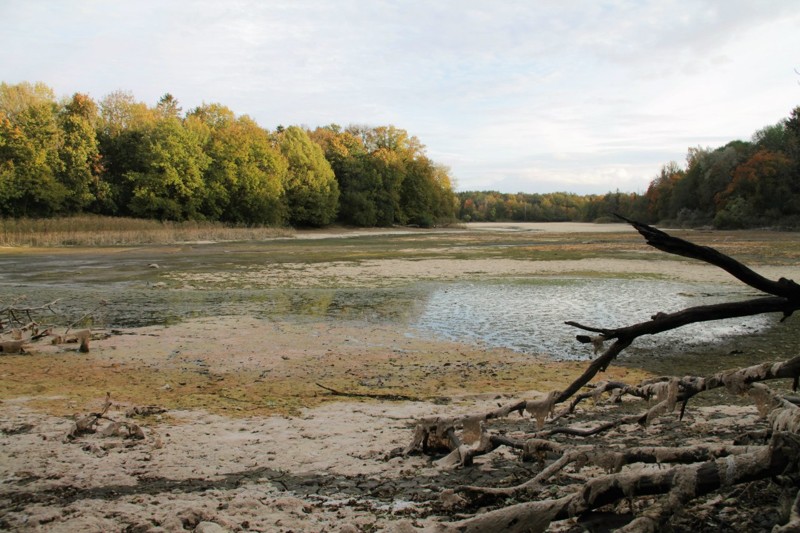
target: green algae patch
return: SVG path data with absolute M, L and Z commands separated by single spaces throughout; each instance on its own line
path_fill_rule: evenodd
M 583 371 L 588 362 L 557 363 L 548 359 L 485 346 L 406 336 L 424 284 L 459 282 L 537 283 L 550 277 L 670 279 L 679 275 L 707 280 L 707 270 L 650 249 L 633 229 L 609 233 L 556 233 L 544 231 L 454 231 L 324 238 L 282 238 L 232 242 L 149 244 L 96 248 L 3 249 L 8 287 L 24 286 L 31 306 L 59 299 L 67 317 L 78 317 L 106 298 L 115 334 L 93 344 L 89 355 L 36 344 L 29 355 L 0 355 L 0 401 L 23 397 L 53 413 L 70 414 L 102 400 L 108 391 L 114 402 L 127 405 L 158 404 L 168 409 L 200 409 L 242 416 L 273 413 L 290 414 L 339 398 L 316 383 L 344 392 L 400 395 L 429 399 L 476 393 L 510 394 L 563 388 Z M 774 232 L 678 231 L 675 235 L 719 250 L 741 260 L 780 268 L 758 270 L 766 275 L 800 279 L 796 266 L 800 251 L 798 234 Z M 719 356 L 717 346 L 704 347 L 698 355 L 681 359 L 651 352 L 616 363 L 598 379 L 620 379 L 633 384 L 651 373 L 698 373 L 709 369 L 692 366 L 693 360 L 728 366 L 742 362 L 725 354 L 744 352 L 761 358 L 782 356 L 796 348 L 792 327 L 782 336 L 744 349 L 739 338 Z M 19 295 L 7 292 L 0 297 L 8 301 Z M 104 326 L 103 317 L 97 317 L 97 328 Z
M 512 394 L 564 388 L 582 372 L 587 362 L 557 362 L 516 352 L 406 335 L 402 328 L 390 325 L 372 326 L 353 322 L 343 323 L 325 321 L 301 323 L 235 318 L 214 321 L 194 320 L 159 328 L 141 328 L 93 342 L 92 353 L 65 352 L 51 346 L 33 347 L 32 354 L 0 357 L 0 400 L 25 397 L 29 404 L 53 414 L 66 415 L 90 409 L 109 392 L 114 403 L 122 407 L 156 405 L 169 410 L 198 409 L 234 417 L 278 414 L 293 415 L 326 402 L 353 398 L 335 395 L 319 385 L 346 393 L 385 396 L 398 395 L 432 402 L 455 396 L 489 393 Z M 650 375 L 634 368 L 612 368 L 600 378 L 636 382 Z

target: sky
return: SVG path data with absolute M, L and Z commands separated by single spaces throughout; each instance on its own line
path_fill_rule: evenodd
M 663 165 L 675 160 L 683 167 L 689 147 L 719 147 L 733 140 L 749 140 L 757 130 L 786 118 L 800 102 L 800 1 L 794 0 L 377 0 L 0 0 L 0 82 L 45 82 L 60 98 L 83 92 L 98 100 L 117 90 L 127 91 L 152 107 L 165 92 L 175 96 L 185 112 L 204 103 L 219 103 L 273 131 L 278 125 L 393 125 L 420 139 L 431 159 L 450 168 L 457 190 L 496 190 L 502 192 L 602 194 L 609 191 L 644 192 Z

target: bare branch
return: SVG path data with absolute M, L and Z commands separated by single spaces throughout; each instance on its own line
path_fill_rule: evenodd
M 338 396 L 358 398 L 367 398 L 392 401 L 420 401 L 419 398 L 398 394 L 363 393 L 346 392 L 340 391 L 318 383 L 316 383 L 317 386 L 328 391 L 334 396 Z
M 701 246 L 672 236 L 651 226 L 634 221 L 618 215 L 616 216 L 632 225 L 646 240 L 649 245 L 668 253 L 703 261 L 723 269 L 744 283 L 763 292 L 784 298 L 796 300 L 800 299 L 800 285 L 791 280 L 783 278 L 777 281 L 770 280 L 758 274 L 739 262 L 711 247 Z
M 800 377 L 800 356 L 784 362 L 762 364 L 703 377 L 694 376 L 659 378 L 632 387 L 622 383 L 600 383 L 593 391 L 574 396 L 640 336 L 657 334 L 695 323 L 778 312 L 785 318 L 800 308 L 800 285 L 788 279 L 770 280 L 719 251 L 678 239 L 648 225 L 628 220 L 651 246 L 668 253 L 699 260 L 721 268 L 743 282 L 769 295 L 744 301 L 692 307 L 674 313 L 656 313 L 650 320 L 620 328 L 603 328 L 572 322 L 566 323 L 593 335 L 577 335 L 579 342 L 592 343 L 599 354 L 582 373 L 563 391 L 552 391 L 539 401 L 518 401 L 491 412 L 459 417 L 429 417 L 418 422 L 413 443 L 404 451 L 450 450 L 449 455 L 436 463 L 445 466 L 470 465 L 475 457 L 503 446 L 521 450 L 523 457 L 538 459 L 543 468 L 534 478 L 512 487 L 462 487 L 460 491 L 477 495 L 522 498 L 531 498 L 568 465 L 590 463 L 615 473 L 590 479 L 571 494 L 558 499 L 520 503 L 447 524 L 439 524 L 437 531 L 545 531 L 551 522 L 569 518 L 594 516 L 595 509 L 639 496 L 662 496 L 637 517 L 631 512 L 613 517 L 626 523 L 621 530 L 632 532 L 659 531 L 674 513 L 694 499 L 720 488 L 784 474 L 797 475 L 800 464 L 800 408 L 758 382 L 792 377 L 796 391 Z M 771 441 L 768 445 L 751 447 L 704 444 L 675 448 L 659 447 L 605 448 L 595 445 L 566 445 L 548 440 L 557 433 L 583 439 L 626 424 L 648 424 L 652 419 L 674 411 L 680 401 L 682 418 L 688 399 L 701 392 L 723 386 L 737 395 L 747 391 L 754 399 L 761 415 L 769 417 Z M 597 398 L 605 392 L 613 392 L 615 400 L 624 393 L 647 399 L 655 397 L 657 402 L 643 415 L 629 415 L 588 427 L 559 427 L 542 430 L 541 425 L 555 405 L 576 397 L 557 418 L 571 413 L 582 399 Z M 491 431 L 486 427 L 490 420 L 516 412 L 529 412 L 537 418 L 539 431 L 519 437 Z M 690 463 L 666 469 L 621 469 L 629 463 Z M 789 526 L 798 522 L 799 496 Z M 561 455 L 552 462 L 553 453 Z

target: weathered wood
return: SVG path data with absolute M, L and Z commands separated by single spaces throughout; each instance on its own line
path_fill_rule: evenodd
M 594 334 L 576 336 L 581 343 L 592 343 L 599 354 L 564 391 L 553 391 L 536 403 L 520 400 L 494 411 L 458 417 L 430 417 L 418 422 L 413 442 L 406 450 L 407 454 L 434 442 L 452 451 L 442 463 L 448 466 L 472 464 L 474 457 L 503 446 L 522 450 L 525 456 L 543 459 L 544 455 L 561 454 L 534 477 L 514 487 L 461 487 L 462 492 L 498 496 L 529 497 L 537 493 L 549 479 L 571 463 L 590 462 L 615 473 L 589 479 L 577 492 L 559 499 L 520 503 L 432 528 L 439 532 L 544 531 L 552 521 L 591 515 L 595 509 L 627 499 L 642 496 L 662 496 L 639 515 L 614 516 L 629 522 L 619 530 L 631 532 L 659 531 L 673 513 L 695 498 L 724 487 L 784 474 L 800 476 L 800 408 L 759 382 L 790 377 L 795 391 L 800 381 L 800 356 L 783 362 L 761 364 L 706 376 L 662 377 L 634 386 L 618 383 L 599 384 L 593 392 L 577 394 L 640 336 L 654 335 L 695 323 L 778 312 L 784 319 L 800 308 L 800 285 L 788 279 L 769 280 L 730 257 L 710 247 L 699 246 L 638 222 L 627 220 L 652 246 L 668 253 L 699 260 L 721 268 L 744 283 L 769 295 L 744 301 L 693 307 L 671 313 L 657 313 L 648 321 L 619 328 L 601 328 L 570 321 L 566 324 Z M 659 447 L 607 450 L 595 446 L 557 444 L 547 438 L 559 433 L 579 438 L 595 435 L 624 423 L 645 423 L 672 411 L 681 403 L 681 418 L 691 396 L 723 386 L 733 393 L 750 393 L 763 416 L 769 416 L 771 441 L 765 446 L 701 445 L 672 448 Z M 623 417 L 589 428 L 540 428 L 554 405 L 576 398 L 556 418 L 570 414 L 582 399 L 597 398 L 605 392 L 613 392 L 616 400 L 625 393 L 645 399 L 656 398 L 656 403 L 644 414 Z M 532 413 L 541 430 L 524 438 L 495 434 L 485 425 L 494 418 L 506 416 L 515 411 Z M 689 464 L 657 470 L 620 471 L 625 464 L 652 462 Z M 781 531 L 800 523 L 800 497 L 798 493 L 789 523 Z M 472 435 L 466 444 L 460 440 L 458 430 Z
M 7 354 L 14 354 L 25 353 L 24 346 L 30 339 L 20 339 L 18 340 L 8 340 L 0 341 L 0 352 Z
M 745 301 L 693 307 L 672 313 L 658 313 L 649 321 L 620 328 L 598 328 L 571 321 L 565 323 L 574 327 L 599 334 L 593 337 L 578 335 L 578 340 L 585 343 L 592 342 L 600 349 L 606 341 L 615 341 L 590 363 L 581 375 L 562 391 L 554 391 L 553 404 L 564 403 L 574 396 L 600 372 L 605 370 L 618 355 L 633 343 L 636 338 L 646 335 L 653 335 L 694 323 L 775 312 L 780 312 L 786 317 L 800 307 L 800 288 L 794 282 L 784 279 L 774 282 L 762 277 L 737 261 L 711 248 L 699 246 L 671 236 L 650 226 L 625 219 L 647 239 L 648 244 L 666 252 L 701 260 L 724 269 L 749 285 L 774 295 Z M 496 413 L 481 414 L 485 420 L 495 417 Z
M 709 493 L 722 487 L 764 479 L 784 473 L 787 468 L 796 468 L 796 459 L 800 454 L 800 442 L 796 436 L 777 432 L 769 446 L 757 447 L 751 452 L 732 455 L 695 464 L 660 470 L 622 472 L 605 476 L 588 481 L 579 492 L 558 499 L 527 502 L 506 507 L 442 526 L 437 531 L 451 533 L 501 531 L 518 532 L 545 531 L 551 522 L 575 517 L 587 512 L 624 499 L 672 493 L 681 505 L 687 501 Z M 656 531 L 658 526 L 668 517 L 664 512 L 654 516 L 645 516 L 631 531 Z

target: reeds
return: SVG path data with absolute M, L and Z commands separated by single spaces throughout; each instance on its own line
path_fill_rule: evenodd
M 241 241 L 270 239 L 292 236 L 293 230 L 286 228 L 264 227 L 235 227 L 216 222 L 194 221 L 176 222 L 116 217 L 88 216 L 41 219 L 0 219 L 0 246 L 58 247 L 63 246 L 101 246 L 159 244 L 206 241 Z

